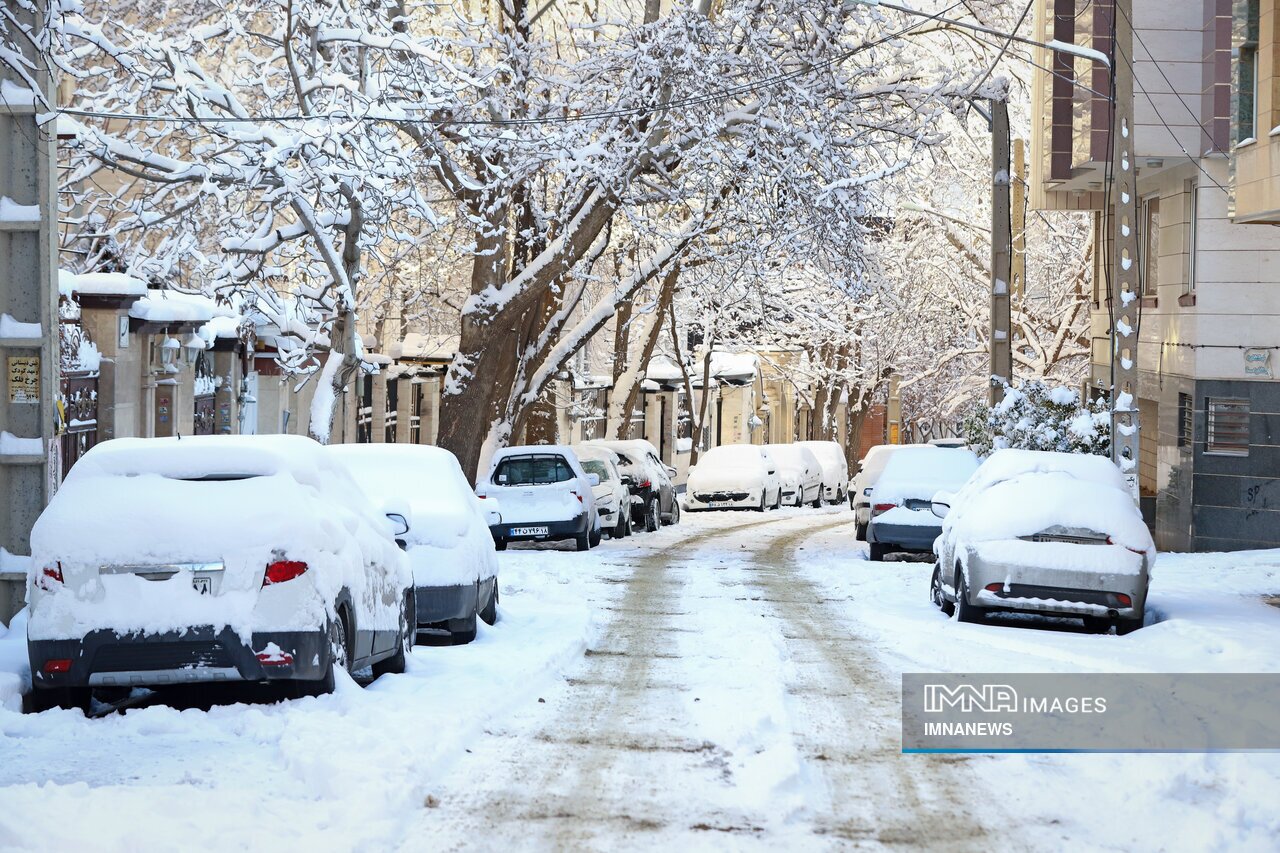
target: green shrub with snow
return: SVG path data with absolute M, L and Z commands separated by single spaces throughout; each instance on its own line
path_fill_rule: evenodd
M 1099 399 L 1083 402 L 1075 390 L 1061 386 L 1051 386 L 1039 380 L 1022 383 L 1019 387 L 1005 386 L 1004 399 L 994 407 L 975 402 L 963 415 L 962 428 L 970 447 L 982 457 L 997 449 L 1010 448 L 1110 455 L 1110 414 L 1106 401 Z

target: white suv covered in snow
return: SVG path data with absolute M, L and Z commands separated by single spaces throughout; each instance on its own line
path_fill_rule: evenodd
M 393 444 L 341 444 L 326 449 L 340 459 L 369 497 L 380 504 L 383 512 L 407 514 L 411 529 L 402 536 L 414 577 L 416 608 L 416 631 L 418 639 L 442 638 L 455 644 L 470 642 L 476 636 L 477 616 L 489 624 L 496 622 L 498 562 L 486 514 L 453 454 L 435 446 Z
M 392 536 L 405 532 L 377 512 L 344 467 L 310 439 L 291 436 L 212 436 L 175 439 L 116 439 L 95 446 L 76 464 L 33 528 L 29 592 L 28 646 L 37 705 L 87 705 L 89 690 L 202 682 L 292 680 L 305 692 L 325 692 L 333 688 L 334 667 L 402 672 L 411 638 L 413 590 L 408 564 Z
M 488 474 L 477 484 L 476 493 L 483 498 L 497 498 L 502 520 L 489 526 L 498 550 L 503 550 L 512 541 L 550 541 L 574 539 L 580 552 L 599 544 L 601 532 L 593 490 L 599 483 L 598 475 L 586 473 L 574 451 L 566 445 L 510 446 L 497 452 L 492 460 Z
M 930 598 L 947 613 L 953 609 L 961 621 L 975 621 L 988 611 L 999 610 L 1082 617 L 1087 626 L 1100 630 L 1115 626 L 1120 634 L 1142 626 L 1149 578 L 1156 554 L 1152 538 L 1118 468 L 1105 457 L 1024 450 L 999 450 L 987 459 L 955 496 L 937 495 L 933 510 L 945 518 L 935 549 L 938 559 L 931 582 Z

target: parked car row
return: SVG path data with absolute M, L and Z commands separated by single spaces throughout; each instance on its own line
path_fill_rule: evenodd
M 573 540 L 580 552 L 596 546 L 604 535 L 622 539 L 637 529 L 653 532 L 665 524 L 678 524 L 681 508 L 672 479 L 676 471 L 660 462 L 656 449 L 647 440 L 597 441 L 571 446 L 549 445 L 511 446 L 494 455 L 488 473 L 477 482 L 476 494 L 496 509 L 488 527 L 497 550 L 505 550 L 509 542 Z
M 284 683 L 300 695 L 330 692 L 338 667 L 353 672 L 370 667 L 374 675 L 403 671 L 412 644 L 433 636 L 460 643 L 475 637 L 477 616 L 492 624 L 498 616 L 497 566 L 485 512 L 451 453 L 436 448 L 406 445 L 325 447 L 297 436 L 212 436 L 175 439 L 118 439 L 99 444 L 79 460 L 33 528 L 28 637 L 35 706 L 87 706 L 91 690 L 124 697 L 135 688 L 236 681 Z
M 1150 572 L 1156 554 L 1151 535 L 1116 465 L 1100 456 L 1019 450 L 998 450 L 983 462 L 958 442 L 931 445 L 887 445 L 870 449 L 850 487 L 850 503 L 856 514 L 856 535 L 868 541 L 872 561 L 881 561 L 892 552 L 934 555 L 929 599 L 944 612 L 966 622 L 978 621 L 990 612 L 1016 612 L 1080 618 L 1089 629 L 1125 633 L 1142 627 Z
M 845 499 L 845 484 L 848 478 L 843 449 L 835 442 L 808 441 L 791 444 L 743 445 L 724 445 L 706 450 L 689 472 L 685 501 L 686 511 L 737 509 L 753 509 L 759 511 L 787 506 L 820 506 L 824 503 L 842 503 Z

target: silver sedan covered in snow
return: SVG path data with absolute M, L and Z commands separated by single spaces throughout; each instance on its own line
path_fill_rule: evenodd
M 1087 626 L 1104 631 L 1113 624 L 1121 634 L 1142 626 L 1150 571 L 1156 554 L 1151 537 L 1117 467 L 1101 456 L 1003 449 L 993 454 L 955 496 L 937 495 L 933 511 L 945 517 L 941 534 L 934 546 L 937 560 L 931 583 L 931 600 L 946 612 L 955 611 L 961 621 L 976 621 L 989 611 L 1018 611 L 1083 618 Z

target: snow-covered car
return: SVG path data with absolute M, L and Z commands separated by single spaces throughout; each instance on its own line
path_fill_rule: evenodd
M 794 444 L 768 444 L 765 448 L 774 462 L 782 485 L 782 504 L 792 506 L 799 506 L 811 504 L 817 508 L 822 502 L 822 471 L 821 464 L 809 448 Z
M 1153 540 L 1117 466 L 1101 456 L 1022 450 L 999 450 L 986 460 L 957 494 L 936 496 L 935 511 L 944 517 L 930 593 L 933 602 L 948 613 L 954 610 L 961 621 L 975 621 L 988 611 L 1017 611 L 1083 618 L 1089 628 L 1127 633 L 1142 626 L 1150 574 L 1156 555 Z
M 497 452 L 492 459 L 488 473 L 477 485 L 476 492 L 481 498 L 496 499 L 500 508 L 501 520 L 489 526 L 497 550 L 505 550 L 509 542 L 574 540 L 580 552 L 599 544 L 601 536 L 600 520 L 597 514 L 593 489 L 600 481 L 596 475 L 585 472 L 575 452 L 569 446 L 551 445 L 507 447 Z
M 732 444 L 712 448 L 702 454 L 689 473 L 684 508 L 689 511 L 728 509 L 753 509 L 761 511 L 781 506 L 782 490 L 775 463 L 763 447 L 749 444 Z
M 598 477 L 600 482 L 593 489 L 602 530 L 613 538 L 624 538 L 632 533 L 631 501 L 630 491 L 618 468 L 619 456 L 613 451 L 597 445 L 578 444 L 572 446 L 585 471 Z
M 860 541 L 865 540 L 871 513 L 870 495 L 871 491 L 892 454 L 903 447 L 932 445 L 899 445 L 886 444 L 871 447 L 859 464 L 858 471 L 849 484 L 849 499 L 851 508 L 856 512 L 856 539 Z
M 681 509 L 672 478 L 676 475 L 676 470 L 661 462 L 657 449 L 648 441 L 640 439 L 618 441 L 592 440 L 585 444 L 606 447 L 619 456 L 619 470 L 631 493 L 633 524 L 648 532 L 656 531 L 664 524 L 678 524 Z
M 408 562 L 393 537 L 407 533 L 408 519 L 381 516 L 342 464 L 311 439 L 294 436 L 209 436 L 184 438 L 116 439 L 95 446 L 78 461 L 33 528 L 29 589 L 28 647 L 37 706 L 86 706 L 90 690 L 227 681 L 292 681 L 302 694 L 332 691 L 335 667 L 354 671 L 371 665 L 376 673 L 403 671 L 412 640 L 413 588 Z
M 954 492 L 960 488 L 978 468 L 978 459 L 972 451 L 960 449 L 944 450 L 926 445 L 904 446 L 891 455 L 872 490 L 870 520 L 867 532 L 871 561 L 881 561 L 890 552 L 930 553 L 941 530 L 941 521 L 932 511 L 933 497 L 940 492 Z
M 849 478 L 848 467 L 844 450 L 836 441 L 803 441 L 796 444 L 808 448 L 818 460 L 822 468 L 823 500 L 829 503 L 843 503 L 846 499 L 847 486 Z
M 452 453 L 433 446 L 394 444 L 341 444 L 328 447 L 326 451 L 337 456 L 376 507 L 390 514 L 409 512 L 410 528 L 402 537 L 414 578 L 417 639 L 444 638 L 456 644 L 468 642 L 476 636 L 477 616 L 489 624 L 496 622 L 498 598 L 498 563 L 486 513 Z

